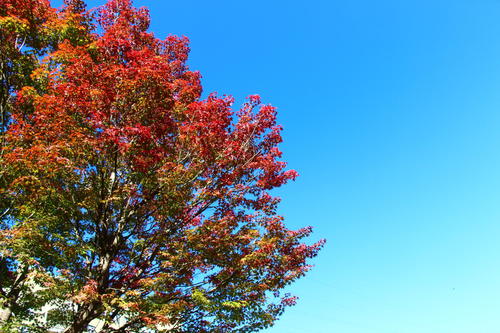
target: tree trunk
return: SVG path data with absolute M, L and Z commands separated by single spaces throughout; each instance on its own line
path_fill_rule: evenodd
M 98 305 L 98 302 L 93 302 L 86 307 L 79 310 L 76 315 L 73 324 L 66 329 L 63 333 L 80 333 L 84 332 L 87 328 L 89 324 L 96 316 L 96 309 Z

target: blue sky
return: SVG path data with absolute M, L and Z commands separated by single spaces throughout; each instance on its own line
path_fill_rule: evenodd
M 205 90 L 234 95 L 240 103 L 246 95 L 258 93 L 267 102 L 279 107 L 279 121 L 285 126 L 283 150 L 288 164 L 302 175 L 297 180 L 277 192 L 283 199 L 281 211 L 290 227 L 312 225 L 316 229 L 312 240 L 325 238 L 329 241 L 314 263 L 316 267 L 290 290 L 300 297 L 298 305 L 288 310 L 270 333 L 316 332 L 321 333 L 500 333 L 500 1 L 496 0 L 347 0 L 162 1 L 144 0 L 134 3 L 150 7 L 153 31 L 161 38 L 170 33 L 188 36 L 191 40 L 190 68 L 202 71 Z M 88 1 L 91 6 L 103 1 Z

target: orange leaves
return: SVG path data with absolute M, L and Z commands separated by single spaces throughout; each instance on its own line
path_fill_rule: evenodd
M 71 300 L 77 304 L 88 303 L 93 301 L 99 298 L 99 294 L 97 289 L 98 285 L 97 281 L 91 279 L 83 286 L 78 294 L 71 297 Z
M 25 20 L 29 24 L 35 24 L 38 22 L 42 22 L 48 18 L 51 13 L 52 15 L 55 11 L 50 5 L 49 0 L 2 0 L 2 2 L 0 5 L 0 14 L 3 16 L 7 16 L 16 17 Z

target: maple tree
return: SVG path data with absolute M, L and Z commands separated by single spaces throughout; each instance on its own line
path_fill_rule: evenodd
M 4 309 L 0 324 L 6 330 L 27 329 L 36 333 L 59 325 L 66 332 L 86 332 L 93 321 L 99 320 L 99 332 L 138 332 L 144 330 L 178 332 L 248 332 L 271 326 L 286 306 L 294 305 L 295 298 L 282 292 L 286 286 L 301 276 L 310 268 L 306 260 L 315 256 L 324 242 L 307 245 L 301 240 L 312 232 L 310 228 L 289 231 L 276 211 L 279 200 L 268 192 L 297 176 L 280 158 L 281 127 L 276 124 L 276 110 L 254 94 L 237 112 L 232 110 L 232 97 L 211 94 L 203 100 L 199 73 L 190 71 L 186 64 L 189 50 L 187 39 L 173 36 L 160 40 L 148 31 L 149 15 L 145 8 L 134 8 L 130 0 L 110 0 L 107 4 L 89 12 L 82 1 L 70 0 L 58 11 L 42 0 L 0 0 L 0 35 L 5 42 L 0 48 L 2 121 L 0 167 L 0 308 Z

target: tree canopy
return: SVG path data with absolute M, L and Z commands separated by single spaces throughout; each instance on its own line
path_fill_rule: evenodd
M 275 108 L 253 94 L 240 109 L 233 110 L 231 97 L 212 94 L 203 99 L 199 73 L 187 68 L 188 39 L 171 35 L 162 41 L 148 31 L 150 17 L 146 8 L 134 8 L 130 0 L 110 0 L 103 6 L 89 11 L 81 0 L 67 0 L 62 8 L 54 9 L 47 0 L 0 0 L 0 112 L 0 328 L 14 331 L 44 332 L 53 327 L 61 327 L 64 332 L 87 332 L 96 321 L 100 332 L 166 331 L 171 332 L 251 332 L 270 326 L 286 307 L 294 304 L 296 299 L 283 291 L 287 285 L 303 275 L 310 267 L 306 260 L 315 256 L 324 242 L 308 245 L 302 240 L 311 233 L 311 227 L 290 231 L 276 211 L 279 200 L 269 192 L 298 176 L 294 170 L 286 170 L 278 145 L 282 141 Z

